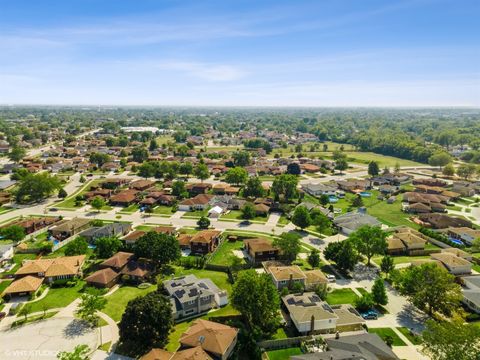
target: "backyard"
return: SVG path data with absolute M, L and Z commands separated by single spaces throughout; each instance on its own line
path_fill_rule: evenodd
M 270 360 L 283 360 L 288 359 L 291 357 L 289 356 L 301 355 L 302 353 L 301 349 L 299 347 L 295 347 L 291 348 L 269 351 L 268 350 L 267 355 Z
M 341 289 L 336 289 L 329 293 L 328 294 L 326 299 L 327 303 L 331 305 L 346 304 L 352 304 L 356 301 L 357 296 L 353 290 L 348 288 L 343 288 Z
M 227 266 L 231 265 L 232 261 L 232 257 L 235 256 L 233 251 L 237 250 L 241 251 L 243 247 L 243 241 L 239 240 L 233 241 L 224 240 L 211 257 L 208 264 L 219 265 L 223 265 Z

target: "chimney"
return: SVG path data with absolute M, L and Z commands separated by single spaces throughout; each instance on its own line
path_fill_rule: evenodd
M 311 316 L 310 327 L 310 331 L 313 336 L 315 329 L 315 319 L 314 315 Z
M 339 339 L 340 337 L 340 333 L 337 331 L 335 334 L 335 339 Z

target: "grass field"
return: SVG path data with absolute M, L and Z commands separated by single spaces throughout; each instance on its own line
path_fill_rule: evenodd
M 46 309 L 60 308 L 65 307 L 81 295 L 81 291 L 85 285 L 85 281 L 79 281 L 74 287 L 70 287 L 50 288 L 46 296 L 42 299 L 31 304 L 31 312 L 35 312 L 42 311 Z
M 120 321 L 123 313 L 124 312 L 128 302 L 133 299 L 147 294 L 157 289 L 153 285 L 146 289 L 140 289 L 136 287 L 130 286 L 123 286 L 121 287 L 111 295 L 106 297 L 107 303 L 105 307 L 102 311 L 109 316 L 116 322 Z
M 378 200 L 377 197 L 380 193 L 376 190 L 369 191 L 372 196 L 362 198 L 363 203 L 367 210 L 368 214 L 378 218 L 379 221 L 389 226 L 395 226 L 404 225 L 415 228 L 419 227 L 408 219 L 409 214 L 402 211 L 401 207 L 402 197 L 397 195 L 395 203 L 389 204 L 386 201 Z M 351 203 L 355 195 L 353 194 L 347 193 L 343 199 L 339 199 L 337 203 L 333 204 L 334 208 L 339 209 L 344 213 L 350 210 L 355 210 L 351 207 Z
M 352 304 L 356 301 L 357 296 L 354 291 L 348 288 L 344 288 L 342 289 L 336 289 L 329 293 L 328 294 L 326 299 L 327 303 L 331 305 L 344 304 Z
M 356 151 L 353 145 L 329 142 L 320 143 L 320 148 L 316 151 L 310 152 L 310 146 L 314 143 L 307 143 L 303 145 L 302 155 L 309 157 L 332 159 L 333 151 L 338 150 L 343 146 L 344 152 L 347 154 L 349 163 L 350 162 L 362 164 L 367 164 L 371 161 L 376 161 L 382 169 L 384 167 L 394 167 L 397 163 L 401 166 L 419 166 L 423 164 L 413 161 L 390 156 L 383 155 L 371 152 L 364 152 Z M 294 146 L 290 146 L 286 149 L 282 148 L 274 149 L 268 157 L 274 157 L 277 152 L 284 157 L 288 157 L 293 154 L 297 154 Z M 323 144 L 326 144 L 328 148 L 326 152 L 323 151 Z
M 79 208 L 75 206 L 75 199 L 77 195 L 81 195 L 89 191 L 92 186 L 98 185 L 101 181 L 100 179 L 95 179 L 97 180 L 93 180 L 89 181 L 82 186 L 76 191 L 63 200 L 53 205 L 53 207 L 68 208 Z
M 224 219 L 235 220 L 241 221 L 245 219 L 242 218 L 242 211 L 238 210 L 230 210 L 228 213 L 221 215 L 220 220 Z M 268 219 L 268 215 L 267 217 L 263 216 L 257 216 L 254 218 L 249 220 L 251 221 L 265 223 Z
M 423 260 L 430 259 L 430 256 L 392 256 L 394 260 L 394 265 L 409 263 L 416 260 Z M 380 265 L 383 256 L 376 256 L 372 258 L 372 260 L 375 264 Z
M 161 206 L 156 206 L 153 210 L 153 212 L 154 214 L 169 215 L 173 214 L 174 212 L 172 208 L 173 207 L 168 206 L 164 206 L 160 205 Z
M 206 210 L 201 210 L 191 211 L 185 212 L 182 216 L 182 218 L 200 218 L 203 216 L 207 216 L 208 214 L 208 209 L 204 209 Z
M 422 340 L 420 336 L 412 334 L 408 328 L 404 327 L 397 327 L 397 330 L 401 332 L 413 345 L 420 345 L 422 342 Z
M 120 211 L 118 212 L 123 213 L 133 213 L 139 210 L 139 205 L 137 204 L 133 204 L 126 207 L 124 208 Z
M 381 339 L 385 341 L 389 336 L 393 341 L 392 345 L 395 346 L 406 346 L 405 342 L 395 333 L 393 329 L 389 328 L 369 328 L 369 333 L 374 333 L 380 336 Z
M 0 296 L 6 288 L 11 284 L 13 280 L 5 280 L 0 282 Z
M 267 355 L 270 360 L 285 360 L 290 358 L 290 356 L 301 355 L 302 353 L 301 349 L 299 347 L 295 347 L 293 348 L 289 348 L 285 349 L 275 350 L 267 352 Z
M 224 240 L 219 247 L 211 257 L 208 263 L 215 265 L 223 265 L 227 266 L 231 265 L 232 261 L 232 257 L 234 257 L 233 250 L 240 250 L 243 246 L 243 241 L 239 241 L 231 242 L 227 240 Z

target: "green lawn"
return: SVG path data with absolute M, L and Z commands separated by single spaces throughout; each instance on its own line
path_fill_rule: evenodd
M 368 291 L 365 289 L 361 287 L 357 287 L 356 290 L 362 294 L 362 296 L 364 296 L 368 294 Z
M 301 355 L 302 353 L 301 349 L 298 347 L 295 347 L 291 348 L 277 350 L 274 350 L 267 352 L 267 355 L 270 360 L 286 360 L 290 358 L 290 356 Z
M 81 186 L 78 190 L 73 193 L 68 195 L 69 196 L 62 201 L 61 201 L 53 205 L 53 207 L 70 208 L 77 208 L 75 205 L 75 199 L 77 195 L 82 195 L 87 192 L 90 191 L 91 187 L 94 186 L 98 185 L 101 181 L 101 179 L 95 179 L 97 180 L 93 180 L 89 181 Z
M 4 273 L 7 274 L 12 274 L 16 272 L 20 267 L 23 261 L 26 260 L 32 260 L 36 259 L 37 256 L 34 254 L 15 254 L 13 257 L 13 261 L 15 264 L 15 266 L 9 271 Z
M 152 286 L 146 289 L 139 289 L 138 287 L 128 286 L 122 286 L 111 295 L 106 297 L 107 303 L 105 307 L 102 311 L 109 316 L 115 321 L 120 321 L 123 313 L 124 312 L 128 302 L 133 299 L 147 294 L 152 291 L 156 290 L 156 286 Z
M 211 257 L 209 261 L 210 264 L 219 265 L 223 265 L 227 266 L 231 265 L 231 261 L 233 256 L 235 256 L 233 253 L 234 250 L 240 250 L 243 246 L 243 241 L 239 241 L 231 242 L 227 240 L 224 240 L 219 247 Z
M 290 219 L 289 219 L 283 214 L 282 214 L 279 219 L 277 223 L 278 226 L 285 226 L 289 224 L 290 223 Z
M 245 220 L 242 216 L 242 211 L 238 210 L 230 210 L 229 212 L 220 216 L 220 220 L 225 220 L 223 219 L 232 220 L 236 220 L 241 221 Z M 254 218 L 249 220 L 253 222 L 259 222 L 264 223 L 268 220 L 268 216 L 257 216 Z
M 73 287 L 50 288 L 47 295 L 42 299 L 38 301 L 31 303 L 31 312 L 35 312 L 42 311 L 46 309 L 59 308 L 65 307 L 81 295 L 81 291 L 85 285 L 85 281 L 78 281 L 77 285 Z
M 400 264 L 409 263 L 416 260 L 423 260 L 430 259 L 430 256 L 392 256 L 394 260 L 394 264 Z M 384 256 L 376 256 L 372 258 L 372 261 L 376 263 L 379 266 L 383 257 Z
M 118 212 L 125 213 L 133 213 L 139 210 L 139 205 L 137 204 L 133 204 L 126 207 L 124 208 L 120 211 Z
M 153 209 L 153 213 L 155 214 L 166 215 L 170 215 L 174 213 L 171 206 L 165 206 L 162 205 L 158 206 Z
M 368 329 L 369 333 L 374 333 L 378 335 L 385 341 L 387 337 L 391 337 L 393 341 L 393 346 L 406 346 L 405 342 L 402 340 L 400 338 L 394 331 L 393 329 L 389 328 L 370 328 Z
M 0 282 L 0 296 L 6 288 L 11 284 L 13 280 L 4 280 Z
M 204 209 L 206 210 L 201 210 L 191 211 L 185 212 L 182 216 L 182 218 L 199 218 L 203 216 L 207 216 L 208 214 L 208 209 Z
M 198 278 L 208 278 L 212 280 L 220 289 L 225 290 L 231 294 L 232 286 L 228 280 L 227 274 L 223 272 L 214 271 L 202 269 L 185 269 L 181 267 L 175 267 L 175 276 L 177 277 L 191 274 L 196 276 Z
M 353 290 L 348 288 L 343 288 L 341 289 L 336 289 L 329 293 L 328 294 L 326 299 L 327 303 L 331 305 L 344 304 L 352 304 L 356 301 L 357 296 Z
M 422 341 L 421 337 L 417 335 L 412 334 L 408 328 L 404 327 L 397 327 L 397 331 L 398 329 L 412 344 L 416 345 L 420 345 Z

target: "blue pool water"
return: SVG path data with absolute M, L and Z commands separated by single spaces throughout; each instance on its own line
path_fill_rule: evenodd
M 329 196 L 329 202 L 332 203 L 337 203 L 339 199 L 335 196 Z
M 449 240 L 458 245 L 464 245 L 464 243 L 460 240 L 453 238 L 450 237 Z
M 365 192 L 361 192 L 358 194 L 362 197 L 371 197 L 371 193 L 369 192 L 367 192 L 363 191 Z

